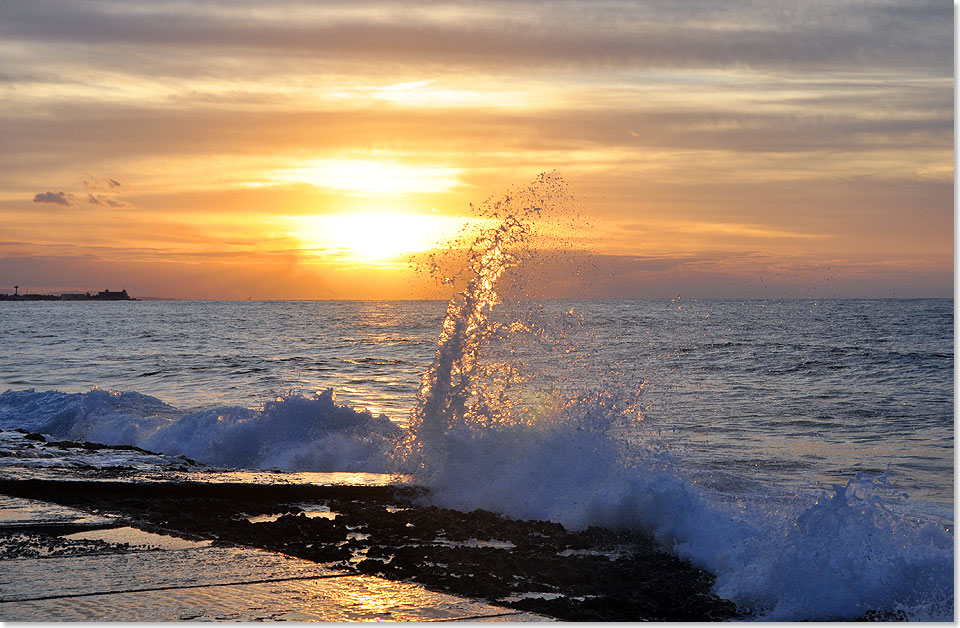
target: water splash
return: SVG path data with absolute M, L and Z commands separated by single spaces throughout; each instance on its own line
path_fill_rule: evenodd
M 574 372 L 565 391 L 547 385 L 577 363 L 550 363 L 531 374 L 546 353 L 567 355 L 559 329 L 577 317 L 572 311 L 551 320 L 540 305 L 521 302 L 538 280 L 537 268 L 526 274 L 522 267 L 540 259 L 538 225 L 555 210 L 550 203 L 568 200 L 561 178 L 543 174 L 526 189 L 480 207 L 482 216 L 498 221 L 466 246 L 467 262 L 461 271 L 447 275 L 438 272 L 445 260 L 434 260 L 433 268 L 443 282 L 461 287 L 448 305 L 433 362 L 424 374 L 408 432 L 397 453 L 402 468 L 430 488 L 430 500 L 435 504 L 467 511 L 480 508 L 522 519 L 548 519 L 577 530 L 591 525 L 644 530 L 677 555 L 718 575 L 715 591 L 758 620 L 857 619 L 873 614 L 908 619 L 940 619 L 953 616 L 952 532 L 934 523 L 913 522 L 887 509 L 886 480 L 862 476 L 835 488 L 833 497 L 809 505 L 806 495 L 775 495 L 778 508 L 760 496 L 759 503 L 732 502 L 689 479 L 664 436 L 644 426 L 641 399 L 643 383 L 619 377 L 614 369 L 583 391 Z
M 447 252 L 435 253 L 428 258 L 431 271 L 440 282 L 461 288 L 449 302 L 439 336 L 435 358 L 423 375 L 409 426 L 409 435 L 399 450 L 399 457 L 408 468 L 427 474 L 436 469 L 435 458 L 445 434 L 453 430 L 470 430 L 508 427 L 524 421 L 517 402 L 523 397 L 514 393 L 530 379 L 519 360 L 494 359 L 490 355 L 491 347 L 516 347 L 522 337 L 548 342 L 546 330 L 532 316 L 503 320 L 493 316 L 493 308 L 502 302 L 500 282 L 508 271 L 516 268 L 532 258 L 545 237 L 539 228 L 544 221 L 557 228 L 572 200 L 561 177 L 555 173 L 543 173 L 527 186 L 473 208 L 481 219 L 496 226 L 482 231 L 465 246 L 467 261 L 456 273 L 444 274 L 444 265 L 453 257 Z M 522 274 L 514 274 L 512 290 L 522 293 Z M 464 245 L 469 236 L 465 234 L 452 248 Z
M 903 516 L 889 507 L 905 498 L 890 482 L 887 475 L 858 474 L 844 485 L 834 484 L 814 504 L 783 520 L 768 520 L 762 533 L 751 540 L 751 549 L 727 565 L 709 564 L 719 575 L 715 590 L 745 608 L 752 608 L 757 617 L 766 621 L 855 619 L 879 613 L 888 619 L 938 621 L 953 615 L 953 535 L 941 525 Z

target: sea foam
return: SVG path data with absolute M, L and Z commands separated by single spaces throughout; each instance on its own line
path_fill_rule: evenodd
M 611 528 L 644 530 L 677 555 L 718 575 L 714 590 L 756 619 L 770 621 L 861 619 L 871 611 L 914 620 L 941 621 L 953 619 L 953 531 L 943 523 L 918 521 L 887 509 L 881 498 L 888 486 L 883 478 L 859 476 L 845 485 L 823 488 L 818 498 L 803 494 L 767 496 L 779 506 L 770 509 L 759 495 L 754 503 L 730 503 L 685 477 L 674 457 L 659 447 L 632 447 L 632 458 L 624 458 L 625 444 L 612 431 L 556 422 L 542 426 L 524 425 L 476 430 L 450 429 L 441 439 L 442 454 L 431 457 L 434 468 L 428 479 L 431 503 L 466 511 L 482 508 L 522 519 L 548 519 L 577 530 L 593 525 Z
M 118 392 L 96 389 L 86 393 L 65 393 L 54 391 L 8 391 L 0 395 L 0 427 L 7 429 L 22 428 L 57 438 L 111 444 L 127 444 L 170 455 L 183 455 L 204 463 L 224 467 L 328 472 L 337 471 L 387 472 L 390 464 L 390 454 L 402 430 L 384 415 L 375 417 L 368 411 L 359 411 L 337 404 L 332 389 L 309 396 L 287 395 L 265 403 L 258 409 L 229 406 L 185 413 L 155 398 L 134 392 Z
M 460 292 L 449 302 L 433 362 L 424 374 L 407 436 L 398 449 L 398 463 L 429 487 L 432 503 L 463 510 L 482 508 L 524 519 L 548 519 L 578 530 L 590 525 L 645 530 L 676 554 L 718 575 L 715 590 L 752 616 L 762 620 L 857 619 L 870 612 L 899 613 L 910 619 L 949 619 L 953 613 L 953 533 L 942 524 L 912 521 L 885 508 L 886 479 L 859 476 L 813 503 L 799 496 L 788 507 L 768 508 L 761 499 L 751 503 L 718 499 L 689 479 L 661 435 L 643 424 L 642 382 L 623 381 L 569 396 L 555 390 L 535 404 L 524 403 L 526 372 L 531 367 L 516 358 L 520 344 L 543 344 L 550 322 L 505 321 L 493 315 L 502 299 L 497 283 L 523 270 L 535 247 L 535 224 L 566 192 L 555 175 L 542 175 L 530 186 L 483 206 L 485 216 L 499 219 L 499 227 L 483 232 L 470 244 Z

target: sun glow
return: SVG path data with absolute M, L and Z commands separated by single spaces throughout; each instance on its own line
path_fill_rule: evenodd
M 345 213 L 291 218 L 294 224 L 294 230 L 290 235 L 302 242 L 306 249 L 319 256 L 349 262 L 374 263 L 390 261 L 402 256 L 432 249 L 457 236 L 461 229 L 473 221 L 462 217 L 427 214 L 372 212 L 368 213 Z
M 312 160 L 300 167 L 274 171 L 269 178 L 271 184 L 304 183 L 318 187 L 364 196 L 373 196 L 447 192 L 464 184 L 458 179 L 459 169 L 445 166 L 417 165 L 403 164 L 386 161 L 339 159 Z

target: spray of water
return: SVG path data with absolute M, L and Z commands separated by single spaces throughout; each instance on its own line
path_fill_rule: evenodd
M 532 219 L 540 216 L 548 196 L 557 194 L 558 178 L 541 175 L 534 184 L 518 194 L 513 194 L 496 201 L 488 200 L 477 209 L 481 217 L 492 221 L 497 225 L 481 232 L 467 247 L 468 265 L 451 276 L 441 276 L 441 265 L 436 257 L 429 258 L 432 271 L 444 283 L 452 285 L 464 280 L 467 284 L 449 301 L 439 337 L 435 359 L 423 375 L 410 423 L 409 435 L 399 450 L 404 462 L 422 473 L 432 469 L 429 458 L 438 449 L 443 434 L 454 427 L 488 426 L 509 421 L 509 402 L 502 397 L 493 404 L 488 389 L 482 385 L 492 376 L 506 382 L 521 377 L 507 364 L 484 364 L 480 353 L 492 337 L 505 332 L 521 330 L 515 326 L 506 329 L 491 319 L 491 309 L 500 302 L 496 283 L 508 269 L 521 263 L 530 246 L 533 235 Z
M 642 384 L 616 375 L 599 379 L 592 373 L 585 388 L 576 377 L 578 353 L 564 347 L 563 326 L 575 324 L 576 316 L 522 301 L 535 290 L 542 256 L 540 225 L 571 207 L 561 178 L 547 173 L 522 190 L 482 205 L 478 212 L 494 224 L 464 246 L 466 263 L 460 272 L 444 275 L 442 259 L 431 266 L 441 280 L 460 289 L 449 303 L 433 362 L 423 375 L 409 429 L 396 453 L 397 463 L 430 489 L 432 503 L 461 510 L 486 509 L 522 519 L 548 519 L 574 529 L 595 525 L 646 530 L 666 548 L 717 575 L 716 591 L 759 619 L 855 619 L 870 611 L 901 612 L 914 619 L 952 617 L 952 533 L 932 525 L 912 525 L 891 515 L 869 496 L 879 489 L 869 478 L 857 478 L 828 501 L 776 511 L 720 499 L 685 476 L 664 440 L 644 424 L 641 401 Z M 555 390 L 552 383 L 569 373 L 569 379 Z
M 449 259 L 432 260 L 441 281 L 460 288 L 448 305 L 433 362 L 424 373 L 407 434 L 396 452 L 402 470 L 415 474 L 419 483 L 430 487 L 433 503 L 463 510 L 482 508 L 521 518 L 553 519 L 575 528 L 589 526 L 596 510 L 577 495 L 603 499 L 607 487 L 620 484 L 613 477 L 630 467 L 628 441 L 612 436 L 617 430 L 629 430 L 640 418 L 637 384 L 629 382 L 619 387 L 605 381 L 585 389 L 564 379 L 570 362 L 578 358 L 567 332 L 576 332 L 581 321 L 576 312 L 552 309 L 529 299 L 542 275 L 540 266 L 552 256 L 562 257 L 573 244 L 561 237 L 564 225 L 582 222 L 561 178 L 554 173 L 541 175 L 531 184 L 475 209 L 493 226 L 465 242 L 466 262 L 459 272 L 446 275 L 439 271 Z

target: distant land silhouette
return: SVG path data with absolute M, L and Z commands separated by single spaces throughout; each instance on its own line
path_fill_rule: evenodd
M 15 290 L 14 294 L 0 294 L 0 301 L 137 301 L 141 299 L 135 299 L 130 297 L 125 289 L 118 291 L 110 291 L 109 289 L 93 294 L 89 292 L 83 293 L 40 294 L 27 293 L 23 294 L 19 294 L 19 286 L 15 286 Z

